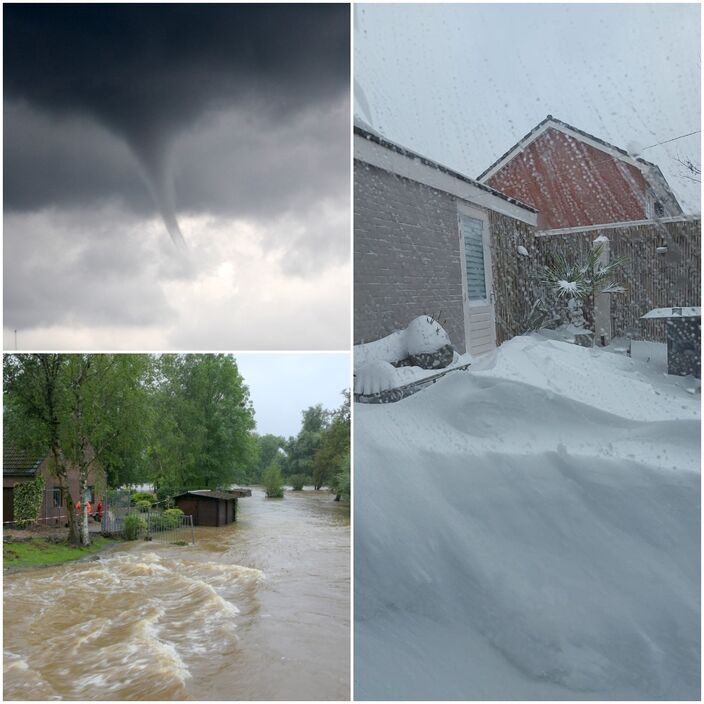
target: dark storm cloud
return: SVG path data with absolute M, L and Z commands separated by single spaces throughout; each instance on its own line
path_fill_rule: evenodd
M 349 209 L 349 102 L 346 95 L 326 104 L 318 104 L 283 121 L 257 120 L 250 113 L 234 109 L 207 116 L 175 140 L 172 150 L 177 205 L 180 212 L 203 212 L 246 218 L 256 218 L 308 206 L 320 199 L 348 199 L 340 206 Z M 96 201 L 119 199 L 133 212 L 149 216 L 154 212 L 154 203 L 139 174 L 141 166 L 124 142 L 92 120 L 83 118 L 53 118 L 24 102 L 11 101 L 5 104 L 4 191 L 6 211 L 31 211 L 45 206 L 79 207 L 92 206 Z
M 90 118 L 56 118 L 42 112 L 23 101 L 6 101 L 4 112 L 4 195 L 5 209 L 13 211 L 30 211 L 39 207 L 54 206 L 74 207 L 91 205 L 97 200 L 118 198 L 128 203 L 133 212 L 153 213 L 154 203 L 143 180 L 137 176 L 140 166 L 136 158 L 124 142 Z
M 169 231 L 175 226 L 169 149 L 175 137 L 193 127 L 206 112 L 234 109 L 247 112 L 254 127 L 285 122 L 316 105 L 328 105 L 347 92 L 349 80 L 349 8 L 345 5 L 4 5 L 4 79 L 6 104 L 5 141 L 9 147 L 5 165 L 5 204 L 12 208 L 31 208 L 34 199 L 37 207 L 69 197 L 72 183 L 85 199 L 90 193 L 125 183 L 125 156 L 115 146 L 105 147 L 104 175 L 86 189 L 87 165 L 69 167 L 72 177 L 53 190 L 45 183 L 33 188 L 34 165 L 49 157 L 36 147 L 24 153 L 15 145 L 28 137 L 29 127 L 16 119 L 18 107 L 23 100 L 54 119 L 70 116 L 91 118 L 125 141 L 136 157 Z M 139 206 L 141 197 L 131 187 L 121 188 L 121 195 Z M 81 150 L 71 155 L 74 161 L 83 158 Z M 95 132 L 85 151 L 96 144 Z
M 4 10 L 4 83 L 7 96 L 23 97 L 54 110 L 86 111 L 138 143 L 147 143 L 192 122 L 206 106 L 257 97 L 263 110 L 291 111 L 345 88 L 348 82 L 349 64 L 348 7 L 344 5 L 195 5 L 5 5 Z

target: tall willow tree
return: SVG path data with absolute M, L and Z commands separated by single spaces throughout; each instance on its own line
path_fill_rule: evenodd
M 181 355 L 164 354 L 159 357 L 155 365 L 153 404 L 152 416 L 154 424 L 154 431 L 149 453 L 153 481 L 162 490 L 225 487 L 236 482 L 245 481 L 256 462 L 258 450 L 254 433 L 254 413 L 248 391 L 234 358 L 228 355 L 199 354 Z
M 80 540 L 73 499 L 68 491 L 67 465 L 61 452 L 59 414 L 62 407 L 65 388 L 62 377 L 67 358 L 65 354 L 25 354 L 21 355 L 6 355 L 3 362 L 4 382 L 4 406 L 3 439 L 5 444 L 38 455 L 49 451 L 51 455 L 51 470 L 58 480 L 65 500 L 69 523 L 70 541 L 75 544 Z

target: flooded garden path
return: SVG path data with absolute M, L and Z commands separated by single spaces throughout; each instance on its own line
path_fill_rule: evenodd
M 335 503 L 327 492 L 288 492 L 283 500 L 268 500 L 255 488 L 252 497 L 239 500 L 238 522 L 221 528 L 196 528 L 196 545 L 180 546 L 154 542 L 123 543 L 95 560 L 6 575 L 4 581 L 4 699 L 69 699 L 324 700 L 349 698 L 350 588 L 349 559 L 350 537 L 348 508 Z

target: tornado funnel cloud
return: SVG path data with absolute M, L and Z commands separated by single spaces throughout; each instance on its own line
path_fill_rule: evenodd
M 154 144 L 146 148 L 133 141 L 132 148 L 142 167 L 143 176 L 164 224 L 175 246 L 185 250 L 187 246 L 176 217 L 174 184 L 172 167 L 165 148 L 154 148 Z
M 186 249 L 186 242 L 181 231 L 176 215 L 173 194 L 173 182 L 169 177 L 153 183 L 151 190 L 157 207 L 162 218 L 164 224 L 174 244 L 181 249 Z

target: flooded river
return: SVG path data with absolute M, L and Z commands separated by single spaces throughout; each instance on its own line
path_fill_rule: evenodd
M 323 492 L 288 492 L 283 500 L 268 500 L 256 489 L 251 497 L 239 500 L 238 523 L 222 528 L 196 528 L 196 545 L 178 546 L 159 543 L 126 543 L 94 560 L 4 576 L 4 699 L 218 699 L 223 700 L 348 699 L 350 639 L 349 511 Z

